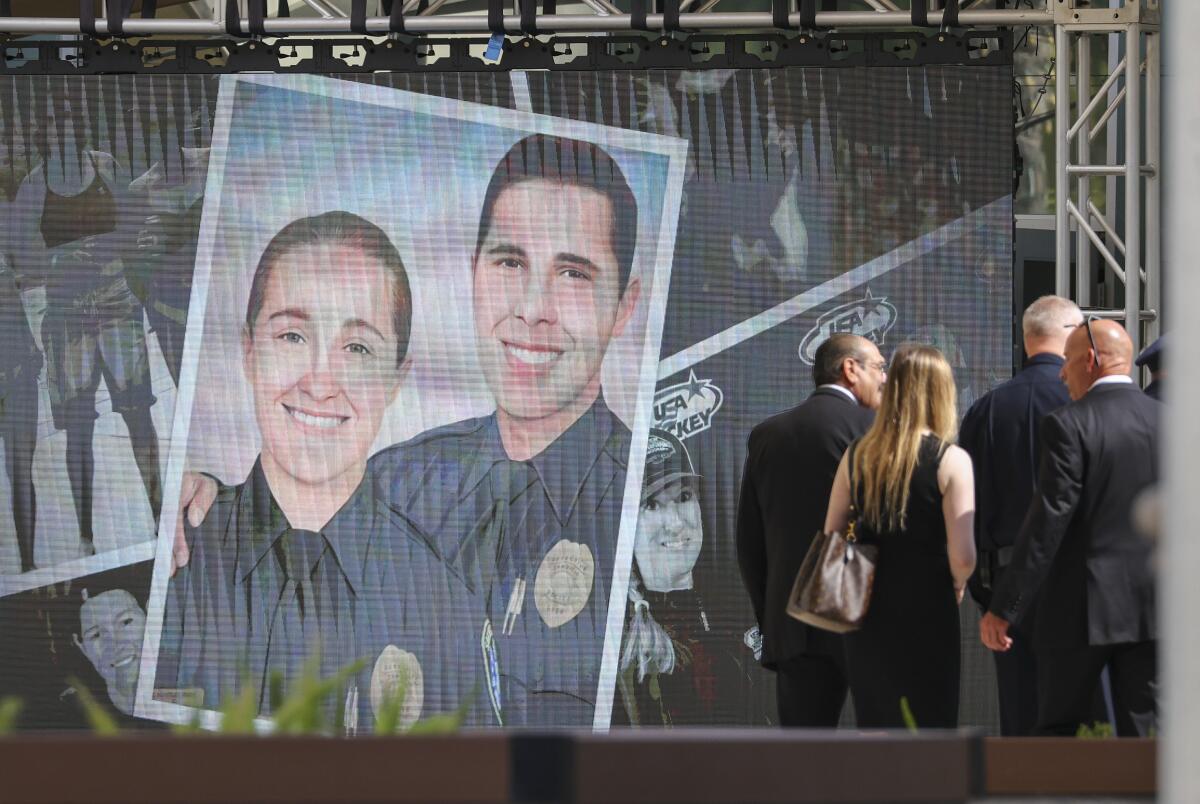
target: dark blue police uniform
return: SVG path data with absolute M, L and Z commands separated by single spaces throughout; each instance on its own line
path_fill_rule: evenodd
M 500 703 L 506 725 L 590 726 L 593 721 L 631 434 L 600 399 L 540 454 L 526 461 L 511 461 L 504 450 L 495 414 L 442 426 L 378 453 L 368 467 L 396 512 L 413 523 L 462 573 L 483 588 L 499 657 Z
M 294 683 L 309 658 L 318 655 L 322 680 L 358 659 L 367 664 L 329 706 L 330 723 L 344 716 L 348 731 L 369 732 L 373 725 L 372 680 L 377 697 L 385 676 L 404 673 L 409 706 L 420 699 L 420 717 L 451 711 L 469 699 L 468 725 L 493 725 L 499 722 L 487 691 L 496 666 L 481 595 L 445 563 L 437 550 L 383 501 L 369 474 L 348 502 L 319 533 L 292 528 L 274 500 L 258 462 L 243 485 L 220 488 L 216 502 L 199 528 L 190 531 L 191 561 L 170 581 L 155 685 L 157 698 L 214 708 L 248 683 L 253 686 L 260 714 L 271 712 L 270 677 L 279 672 L 287 685 Z
M 1012 548 L 1035 490 L 1040 425 L 1044 416 L 1071 401 L 1066 387 L 1059 375 L 1065 359 L 1057 355 L 1042 353 L 1029 357 L 1022 371 L 975 402 L 962 421 L 958 443 L 970 454 L 974 465 L 976 496 L 975 534 L 979 568 L 969 584 L 972 595 L 985 609 L 996 585 L 1011 559 Z M 1002 731 L 1006 736 L 1028 734 L 1037 722 L 1036 663 L 1030 647 L 1033 613 L 1023 622 L 1010 652 L 995 654 L 999 687 Z

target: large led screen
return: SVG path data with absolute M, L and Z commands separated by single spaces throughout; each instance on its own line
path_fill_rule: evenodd
M 809 395 L 814 349 L 836 331 L 873 339 L 885 356 L 906 339 L 933 343 L 951 359 L 962 408 L 1012 371 L 1010 69 L 996 65 L 656 71 L 184 76 L 13 76 L 0 79 L 0 437 L 5 460 L 0 502 L 0 696 L 21 699 L 21 728 L 80 727 L 88 697 L 136 728 L 183 722 L 213 727 L 231 706 L 268 720 L 304 684 L 327 680 L 319 717 L 327 730 L 355 735 L 455 712 L 467 727 L 774 724 L 774 684 L 734 553 L 734 516 L 749 429 Z M 986 726 L 995 718 L 987 662 L 965 635 L 963 723 Z

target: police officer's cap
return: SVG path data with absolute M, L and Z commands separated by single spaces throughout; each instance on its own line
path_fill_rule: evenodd
M 1156 371 L 1159 369 L 1163 356 L 1167 335 L 1163 334 L 1139 354 L 1134 363 L 1139 367 L 1146 366 L 1151 371 Z

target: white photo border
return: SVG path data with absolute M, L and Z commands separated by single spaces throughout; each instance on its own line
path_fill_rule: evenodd
M 657 374 L 689 145 L 685 139 L 417 93 L 316 75 L 234 74 L 221 77 L 184 350 L 180 387 L 177 399 L 147 616 L 135 710 L 140 717 L 182 724 L 197 723 L 208 730 L 220 727 L 220 713 L 154 699 L 153 695 L 179 503 L 208 298 L 214 248 L 237 86 L 245 83 L 319 95 L 500 128 L 510 128 L 524 136 L 541 133 L 591 142 L 605 148 L 619 148 L 668 158 L 668 165 L 654 262 L 649 267 L 653 281 L 640 362 L 630 446 L 596 698 L 593 731 L 606 732 L 610 724 L 641 493 L 645 454 Z M 269 732 L 270 723 L 260 717 L 255 727 Z

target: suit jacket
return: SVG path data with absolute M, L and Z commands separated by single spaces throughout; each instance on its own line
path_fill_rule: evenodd
M 840 461 L 849 444 L 867 432 L 874 414 L 835 389 L 819 388 L 803 404 L 758 424 L 750 434 L 739 499 L 736 542 L 739 566 L 763 637 L 762 665 L 769 668 L 806 650 L 808 628 L 786 614 L 787 599 L 802 561 L 816 532 L 823 527 L 833 482 Z
M 977 548 L 982 551 L 993 551 L 1013 545 L 1034 493 L 1041 422 L 1045 415 L 1071 402 L 1067 389 L 1059 374 L 1064 361 L 1061 356 L 1042 353 L 1030 357 L 1021 372 L 977 400 L 963 418 L 957 443 L 970 454 L 973 461 L 976 491 L 975 535 Z
M 1042 443 L 1037 489 L 1016 543 L 1012 563 L 996 590 L 989 610 L 1011 623 L 1019 622 L 1034 595 L 1041 589 L 1035 638 L 1041 644 L 1100 645 L 1148 641 L 1156 638 L 1155 586 L 1150 567 L 1151 544 L 1136 532 L 1130 518 L 1134 500 L 1144 489 L 1158 483 L 1159 420 L 1163 405 L 1142 393 L 1134 384 L 1097 385 L 1082 398 L 1048 415 L 1042 425 Z

